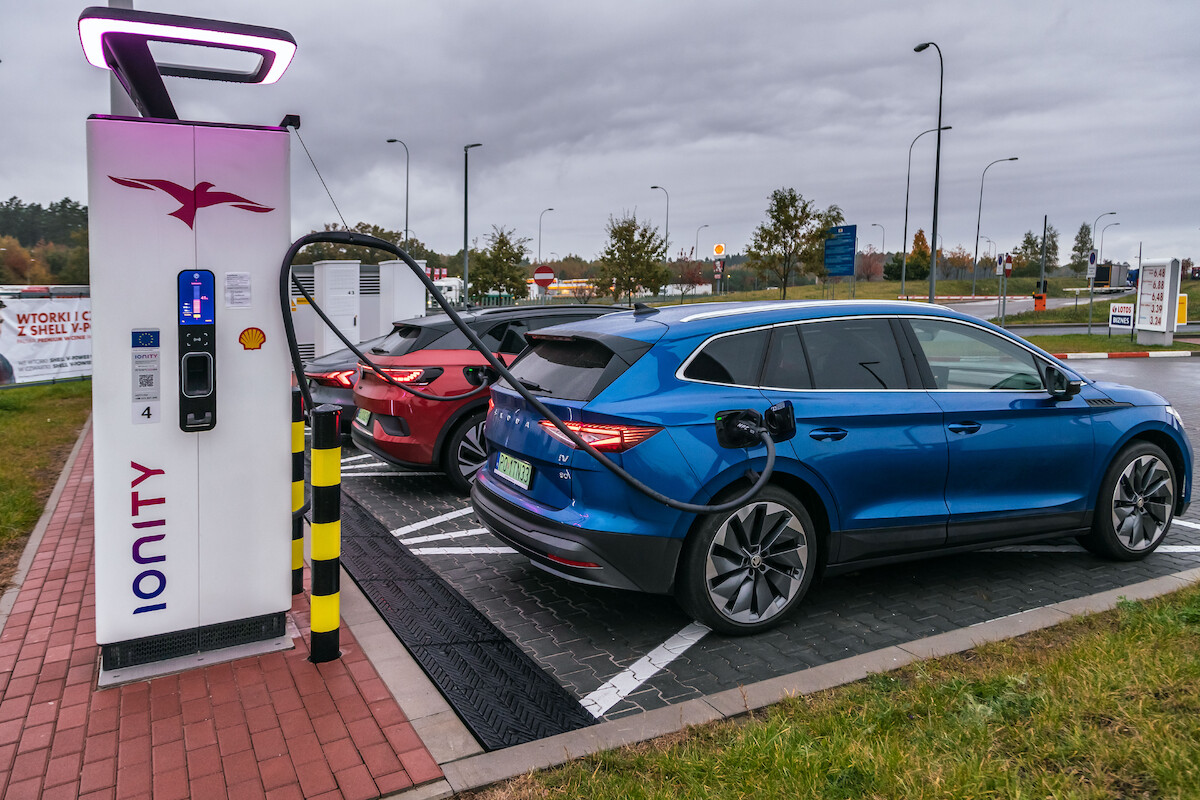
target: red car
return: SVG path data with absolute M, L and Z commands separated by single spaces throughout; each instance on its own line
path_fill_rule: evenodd
M 467 494 L 474 474 L 488 457 L 483 432 L 489 394 L 486 390 L 464 400 L 438 401 L 423 399 L 388 383 L 361 364 L 353 398 L 357 408 L 351 428 L 352 441 L 359 448 L 397 466 L 441 469 L 456 489 Z M 476 388 L 466 379 L 466 369 L 487 365 L 484 357 L 473 349 L 465 336 L 444 313 L 396 323 L 392 333 L 365 354 L 395 380 L 407 383 L 427 394 L 450 397 L 465 394 Z M 615 306 L 585 305 L 552 305 L 487 309 L 464 312 L 459 315 L 505 364 L 510 364 L 526 346 L 524 334 L 550 326 L 575 322 L 626 309 Z

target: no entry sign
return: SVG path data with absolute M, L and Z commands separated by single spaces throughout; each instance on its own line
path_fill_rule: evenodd
M 535 283 L 540 287 L 545 288 L 551 285 L 555 279 L 555 275 L 552 268 L 545 265 L 541 265 L 536 268 L 533 275 Z

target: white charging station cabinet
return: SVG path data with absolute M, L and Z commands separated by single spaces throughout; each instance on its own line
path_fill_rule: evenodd
M 102 673 L 237 646 L 266 650 L 288 646 L 284 617 L 291 604 L 291 515 L 290 364 L 278 300 L 279 261 L 290 244 L 289 134 L 286 129 L 98 116 L 87 120 L 94 371 L 93 389 L 96 573 L 96 636 L 102 652 Z

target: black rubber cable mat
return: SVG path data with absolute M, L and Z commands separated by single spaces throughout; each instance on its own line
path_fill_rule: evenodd
M 492 751 L 596 724 L 596 720 L 571 695 L 473 606 L 393 537 L 390 532 L 357 502 L 343 492 L 341 508 L 342 546 L 341 563 L 483 747 Z

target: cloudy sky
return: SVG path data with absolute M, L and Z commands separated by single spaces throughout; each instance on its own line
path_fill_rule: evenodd
M 482 142 L 470 155 L 470 234 L 473 240 L 501 224 L 528 238 L 536 256 L 540 211 L 542 256 L 599 253 L 608 216 L 631 212 L 669 229 L 673 252 L 725 242 L 733 253 L 746 246 L 774 188 L 792 187 L 822 207 L 836 203 L 859 229 L 860 247 L 899 249 L 904 228 L 907 161 L 914 136 L 937 125 L 938 55 L 912 47 L 932 38 L 945 58 L 942 163 L 939 230 L 945 246 L 973 249 L 982 170 L 993 160 L 1018 156 L 987 171 L 981 232 L 1009 250 L 1048 213 L 1067 252 L 1080 225 L 1107 211 L 1104 256 L 1132 260 L 1143 242 L 1145 257 L 1200 255 L 1200 5 L 1188 1 L 828 2 L 629 2 L 366 0 L 133 0 L 139 9 L 273 26 L 290 31 L 300 46 L 292 67 L 278 84 L 266 87 L 167 79 L 181 118 L 274 125 L 287 113 L 300 114 L 304 138 L 348 223 L 366 221 L 398 230 L 404 226 L 405 151 L 385 139 L 402 138 L 411 150 L 410 230 L 439 252 L 454 253 L 463 243 L 463 144 Z M 45 204 L 66 196 L 86 202 L 84 120 L 109 110 L 108 74 L 85 63 L 75 26 L 84 2 L 4 0 L 0 15 L 0 195 Z M 293 142 L 293 232 L 298 235 L 338 219 L 302 149 Z M 930 133 L 913 147 L 909 233 L 931 226 L 935 139 Z

